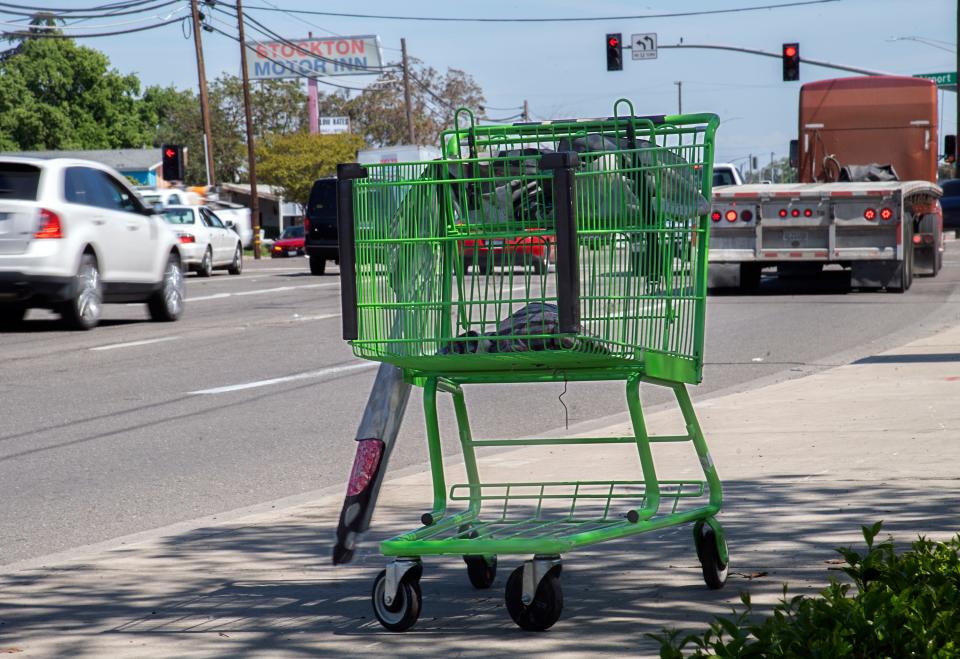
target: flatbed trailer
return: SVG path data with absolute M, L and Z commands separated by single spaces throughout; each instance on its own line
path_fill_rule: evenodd
M 712 284 L 716 286 L 739 284 L 741 288 L 757 288 L 763 268 L 776 267 L 778 274 L 793 272 L 816 274 L 826 265 L 835 264 L 851 270 L 851 286 L 859 288 L 882 288 L 897 292 L 909 290 L 914 274 L 921 269 L 934 276 L 942 265 L 942 222 L 937 202 L 943 191 L 935 183 L 918 181 L 756 184 L 714 188 L 709 257 Z

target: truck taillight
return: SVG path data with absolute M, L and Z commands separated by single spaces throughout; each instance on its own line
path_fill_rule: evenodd
M 877 211 L 872 208 L 867 208 L 863 214 L 864 219 L 869 220 L 867 221 L 872 221 L 876 220 L 877 216 Z
M 725 219 L 729 222 L 735 222 L 737 219 L 737 212 L 734 210 L 728 210 L 725 214 Z
M 805 217 L 812 217 L 813 213 L 812 209 L 808 208 L 804 209 L 803 213 Z
M 882 220 L 889 220 L 893 217 L 893 213 L 892 209 L 886 207 L 881 209 L 880 216 Z
M 310 228 L 310 222 L 308 218 L 304 217 L 303 225 L 304 229 L 304 235 L 309 234 Z
M 720 211 L 714 210 L 711 215 L 711 220 L 714 222 L 718 222 L 722 219 L 722 215 Z
M 795 218 L 800 216 L 800 210 L 796 208 L 795 208 L 791 210 L 791 216 Z
M 59 239 L 63 238 L 63 232 L 61 222 L 59 216 L 55 213 L 46 209 L 40 209 L 39 216 L 39 225 L 38 229 L 34 234 L 34 238 L 39 239 Z
M 785 209 L 780 209 L 778 213 L 779 217 L 782 218 L 786 218 L 788 215 L 788 211 Z
M 745 222 L 750 222 L 753 218 L 753 213 L 748 209 L 746 209 L 740 212 L 740 219 Z

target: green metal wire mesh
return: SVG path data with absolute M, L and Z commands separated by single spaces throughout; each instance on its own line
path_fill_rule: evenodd
M 368 178 L 353 180 L 358 336 L 352 343 L 356 356 L 393 363 L 416 372 L 466 378 L 482 375 L 512 379 L 565 379 L 579 371 L 624 369 L 676 381 L 699 382 L 702 364 L 708 219 L 714 136 L 718 121 L 715 115 L 684 115 L 653 119 L 635 117 L 631 116 L 504 126 L 458 126 L 442 135 L 445 160 L 367 166 Z M 580 332 L 562 333 L 556 319 L 557 292 L 556 227 L 552 173 L 538 167 L 545 153 L 575 151 L 580 159 L 574 173 L 577 277 L 579 281 Z

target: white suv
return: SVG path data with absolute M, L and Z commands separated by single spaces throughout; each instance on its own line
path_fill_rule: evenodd
M 178 235 L 151 209 L 146 208 L 126 181 L 110 168 L 94 162 L 79 160 L 0 157 L 0 321 L 18 323 L 30 307 L 55 309 L 71 327 L 86 330 L 98 325 L 103 302 L 147 302 L 152 319 L 171 322 L 182 314 L 184 303 L 184 285 Z

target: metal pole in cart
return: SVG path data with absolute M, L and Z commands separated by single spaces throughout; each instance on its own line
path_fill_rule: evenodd
M 402 369 L 384 362 L 379 368 L 356 437 L 358 446 L 350 481 L 339 519 L 333 555 L 333 564 L 349 563 L 352 559 L 359 535 L 368 530 L 389 457 L 400 429 L 411 390 L 411 385 L 404 381 Z

